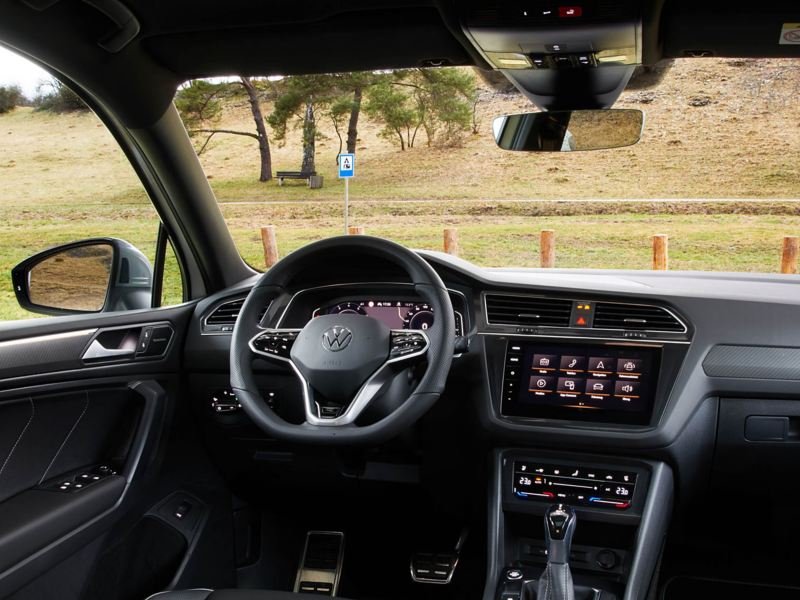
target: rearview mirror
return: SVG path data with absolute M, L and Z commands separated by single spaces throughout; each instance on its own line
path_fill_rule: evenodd
M 498 146 L 504 150 L 538 152 L 561 152 L 609 149 L 633 145 L 641 139 L 644 120 L 644 115 L 641 111 L 632 109 L 607 109 L 599 110 L 561 111 L 543 112 L 501 116 L 493 121 L 493 132 Z
M 137 249 L 126 241 L 112 238 L 101 238 L 84 240 L 51 248 L 30 257 L 12 269 L 12 281 L 18 302 L 26 310 L 37 313 L 55 315 L 108 312 L 146 308 L 151 307 L 152 269 L 147 258 Z

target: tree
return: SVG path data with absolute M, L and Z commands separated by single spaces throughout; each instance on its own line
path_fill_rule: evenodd
M 89 111 L 89 107 L 84 102 L 77 94 L 58 80 L 54 80 L 39 86 L 38 93 L 33 103 L 36 111 L 45 111 L 59 114 L 69 112 Z
M 317 127 L 317 114 L 329 108 L 334 102 L 336 86 L 335 75 L 305 75 L 286 77 L 275 83 L 275 93 L 277 97 L 273 105 L 273 112 L 267 117 L 267 121 L 273 129 L 276 141 L 285 142 L 289 125 L 293 122 L 300 124 L 302 128 L 302 141 L 303 145 L 301 171 L 306 172 L 316 172 L 315 156 L 316 150 L 316 140 L 319 135 Z
M 358 124 L 365 90 L 382 79 L 381 75 L 370 72 L 354 72 L 335 75 L 337 99 L 332 105 L 332 110 L 337 107 L 346 108 L 349 115 L 346 142 L 347 153 L 355 153 L 358 136 Z
M 275 83 L 276 100 L 272 112 L 267 120 L 274 129 L 276 139 L 285 141 L 289 125 L 293 123 L 302 128 L 303 149 L 302 170 L 315 170 L 315 141 L 320 137 L 319 124 L 326 117 L 330 119 L 339 141 L 339 154 L 346 147 L 348 153 L 355 153 L 358 139 L 358 124 L 365 90 L 380 79 L 380 75 L 370 72 L 355 72 L 320 75 L 289 76 Z
M 460 145 L 463 141 L 463 133 L 471 128 L 477 91 L 474 75 L 468 70 L 453 68 L 430 68 L 395 71 L 370 88 L 366 111 L 384 123 L 383 136 L 399 139 L 401 150 L 413 147 L 420 128 L 425 131 L 428 145 L 448 147 Z
M 260 161 L 260 170 L 259 181 L 264 182 L 272 179 L 272 163 L 270 146 L 261 105 L 261 91 L 257 86 L 258 82 L 248 77 L 241 76 L 237 81 L 218 83 L 201 80 L 193 80 L 179 90 L 175 102 L 189 134 L 193 136 L 201 133 L 208 134 L 199 150 L 198 156 L 204 152 L 212 138 L 218 133 L 251 137 L 258 142 Z M 223 100 L 238 97 L 243 91 L 255 123 L 255 133 L 246 131 L 215 128 L 221 117 Z
M 0 86 L 0 114 L 9 112 L 21 104 L 24 99 L 21 89 L 15 85 L 8 86 Z
M 404 89 L 397 87 L 391 77 L 386 77 L 378 83 L 372 86 L 365 109 L 369 115 L 382 121 L 384 125 L 381 135 L 387 138 L 397 137 L 400 144 L 401 151 L 413 147 L 417 133 L 422 123 L 422 117 L 418 106 L 414 105 L 410 96 Z

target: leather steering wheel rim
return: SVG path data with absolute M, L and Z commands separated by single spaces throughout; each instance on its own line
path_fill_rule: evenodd
M 377 444 L 392 438 L 414 423 L 432 407 L 444 390 L 452 361 L 455 339 L 455 324 L 452 306 L 448 292 L 436 271 L 418 254 L 398 244 L 381 238 L 359 235 L 330 238 L 310 244 L 288 255 L 262 275 L 247 297 L 237 319 L 231 340 L 230 361 L 231 386 L 245 413 L 263 430 L 276 438 L 295 442 L 326 444 Z M 252 362 L 256 355 L 250 345 L 254 335 L 259 335 L 258 314 L 271 300 L 287 293 L 293 278 L 304 266 L 313 264 L 333 251 L 351 253 L 356 257 L 369 256 L 383 259 L 400 267 L 409 277 L 417 294 L 432 306 L 436 316 L 433 324 L 426 332 L 429 344 L 427 348 L 427 367 L 415 389 L 399 407 L 376 422 L 361 426 L 353 424 L 333 426 L 316 425 L 306 422 L 300 425 L 287 422 L 269 407 L 260 395 L 255 379 Z

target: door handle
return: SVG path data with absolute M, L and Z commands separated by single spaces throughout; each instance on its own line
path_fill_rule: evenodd
M 131 348 L 126 347 L 120 348 L 107 348 L 97 339 L 94 339 L 82 356 L 83 360 L 111 359 L 118 358 L 133 357 L 135 353 L 135 346 Z

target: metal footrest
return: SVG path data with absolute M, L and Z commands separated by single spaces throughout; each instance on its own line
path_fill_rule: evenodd
M 307 533 L 306 541 L 295 581 L 294 593 L 314 594 L 331 597 L 336 595 L 341 575 L 344 550 L 344 536 L 343 532 L 311 531 Z

